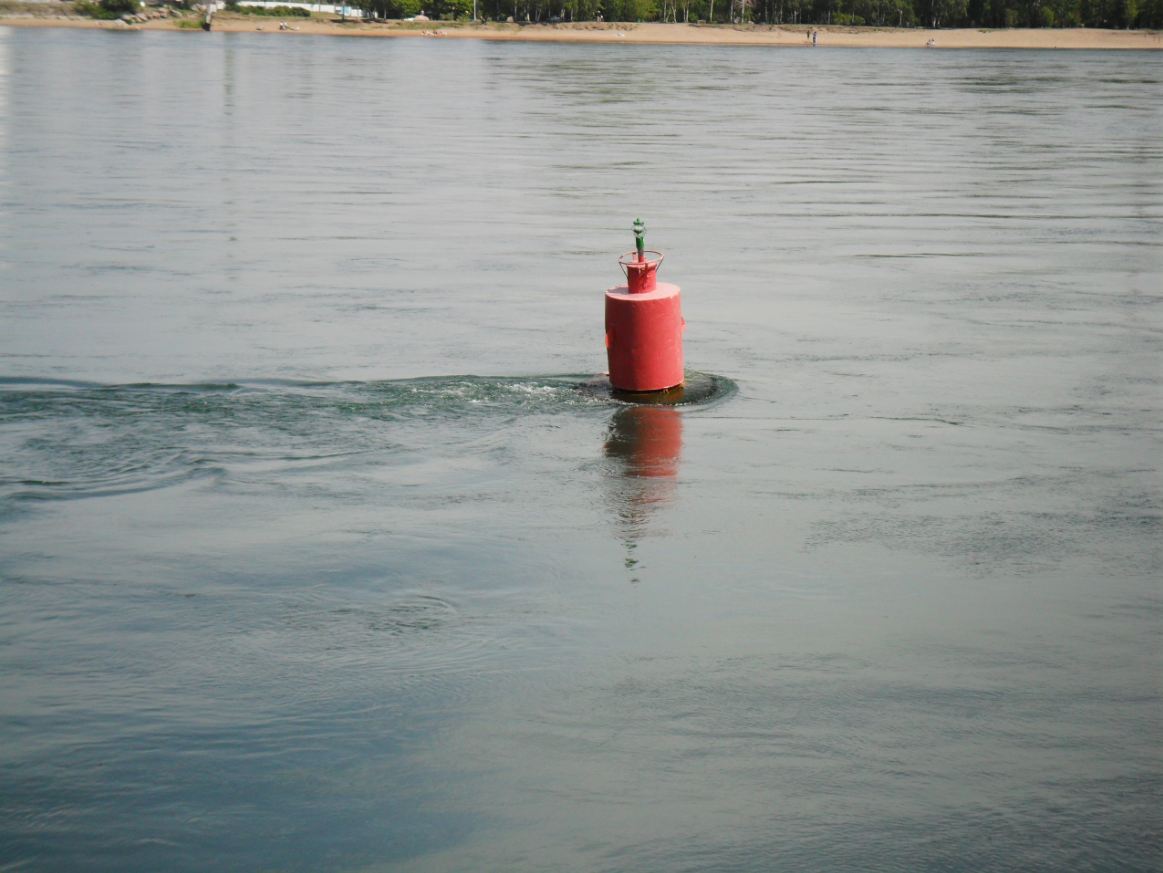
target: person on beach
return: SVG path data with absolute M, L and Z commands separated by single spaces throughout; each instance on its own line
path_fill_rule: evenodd
M 811 33 L 811 42 L 813 47 L 817 47 L 818 31 L 814 30 Z

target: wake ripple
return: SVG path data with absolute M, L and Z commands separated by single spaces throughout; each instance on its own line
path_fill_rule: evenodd
M 465 376 L 363 382 L 233 381 L 186 384 L 147 383 L 116 385 L 33 378 L 0 378 L 0 454 L 7 462 L 0 469 L 0 500 L 33 501 L 108 496 L 169 487 L 193 480 L 220 478 L 242 467 L 281 468 L 328 463 L 356 455 L 425 448 L 437 427 L 442 442 L 472 444 L 481 432 L 530 416 L 603 413 L 619 403 L 595 377 L 566 375 L 498 378 Z M 715 388 L 706 394 L 724 395 L 735 387 L 727 379 L 691 374 Z

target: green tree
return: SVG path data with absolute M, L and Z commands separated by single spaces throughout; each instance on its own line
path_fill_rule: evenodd
M 934 28 L 957 26 L 965 21 L 967 12 L 968 4 L 967 0 L 918 0 L 917 7 L 917 16 L 926 26 Z
M 1134 26 L 1138 16 L 1139 10 L 1137 0 L 1117 0 L 1113 4 L 1113 20 L 1112 25 L 1116 27 L 1129 28 Z
M 1147 28 L 1156 29 L 1163 28 L 1163 0 L 1143 0 L 1141 6 L 1139 18 L 1137 26 Z
M 373 16 L 387 18 L 406 18 L 418 14 L 421 10 L 423 0 L 355 0 L 354 5 L 365 13 Z
M 429 5 L 426 9 L 427 13 L 434 18 L 449 19 L 470 18 L 473 11 L 473 0 L 428 0 Z
M 81 0 L 73 6 L 78 13 L 99 19 L 110 20 L 129 14 L 134 14 L 140 10 L 136 0 L 99 0 L 99 2 L 92 2 L 92 0 Z

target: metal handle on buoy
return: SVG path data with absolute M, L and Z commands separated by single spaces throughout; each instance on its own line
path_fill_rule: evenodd
M 656 273 L 664 258 L 663 253 L 653 250 L 640 250 L 628 252 L 620 256 L 618 262 L 626 278 L 630 293 L 643 293 L 653 290 L 656 286 Z

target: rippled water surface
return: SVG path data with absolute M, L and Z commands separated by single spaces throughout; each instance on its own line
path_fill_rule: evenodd
M 888 51 L 545 45 L 0 29 L 0 870 L 1154 871 L 1163 867 L 1160 427 L 1163 270 L 1163 55 L 1138 53 Z M 687 366 L 728 379 L 712 402 L 671 409 L 620 404 L 587 382 L 603 369 L 601 297 L 640 213 L 685 299 Z

